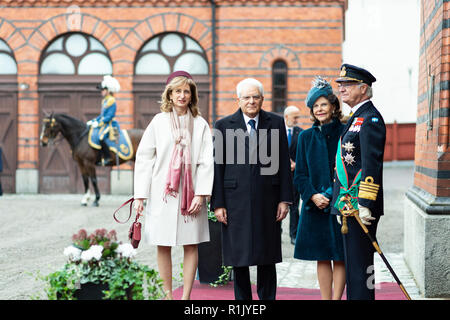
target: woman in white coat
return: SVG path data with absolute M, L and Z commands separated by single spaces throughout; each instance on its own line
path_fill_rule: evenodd
M 183 271 L 184 283 L 182 299 L 189 299 L 198 263 L 197 243 L 209 241 L 209 231 L 205 197 L 211 196 L 214 172 L 213 143 L 209 125 L 199 114 L 197 88 L 190 74 L 183 71 L 176 71 L 168 77 L 161 103 L 161 113 L 155 115 L 145 131 L 137 151 L 135 164 L 134 185 L 135 208 L 140 216 L 144 210 L 144 200 L 147 199 L 145 214 L 144 238 L 146 242 L 157 246 L 157 262 L 167 299 L 172 299 L 172 269 L 171 246 L 183 245 L 184 249 Z

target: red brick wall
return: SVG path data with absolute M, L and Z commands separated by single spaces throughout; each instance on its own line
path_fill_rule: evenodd
M 17 83 L 28 84 L 28 89 L 18 91 L 18 168 L 37 168 L 39 141 L 39 99 L 37 87 L 40 55 L 47 45 L 59 35 L 72 31 L 79 31 L 92 35 L 103 43 L 111 55 L 114 76 L 118 77 L 122 91 L 116 95 L 118 102 L 118 118 L 123 128 L 133 127 L 133 104 L 132 85 L 135 56 L 143 44 L 155 34 L 170 31 L 182 32 L 197 40 L 205 50 L 211 66 L 212 52 L 211 11 L 210 2 L 205 0 L 167 1 L 148 1 L 144 4 L 138 0 L 88 1 L 24 0 L 18 1 L 0 0 L 1 11 L 0 22 L 0 38 L 7 42 L 13 51 L 18 67 Z M 288 104 L 299 106 L 304 116 L 302 126 L 310 127 L 309 110 L 305 107 L 304 100 L 315 75 L 322 75 L 331 80 L 337 76 L 342 60 L 343 25 L 346 0 L 256 1 L 217 1 L 216 25 L 217 43 L 217 64 L 216 113 L 219 118 L 236 111 L 235 88 L 238 81 L 245 77 L 255 77 L 263 83 L 266 91 L 264 108 L 271 111 L 271 66 L 276 59 L 284 59 L 288 66 Z M 67 9 L 71 4 L 80 6 L 82 21 L 80 25 L 67 23 Z M 20 142 L 29 139 L 31 146 L 27 148 Z
M 414 185 L 435 196 L 442 197 L 450 197 L 450 154 L 448 149 L 449 137 L 449 84 L 450 58 L 450 31 L 448 23 L 450 16 L 450 3 L 441 1 L 421 1 L 421 26 L 418 107 L 416 133 L 415 164 L 416 168 L 414 178 Z M 431 81 L 429 74 L 434 75 L 434 87 L 433 102 L 430 107 L 428 100 L 429 88 Z

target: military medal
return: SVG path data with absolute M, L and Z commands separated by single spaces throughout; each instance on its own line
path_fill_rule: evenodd
M 354 161 L 355 163 L 354 156 L 352 154 L 348 153 L 344 156 L 344 160 L 347 165 L 353 165 Z
M 351 153 L 355 147 L 354 147 L 353 143 L 349 142 L 347 142 L 343 145 L 342 146 L 345 150 L 347 153 Z
M 360 132 L 360 130 L 364 120 L 364 118 L 355 118 L 350 128 L 349 127 L 349 131 L 354 132 Z

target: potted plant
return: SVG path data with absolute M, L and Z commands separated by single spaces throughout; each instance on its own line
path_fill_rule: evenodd
M 147 266 L 133 261 L 136 251 L 131 244 L 118 242 L 115 230 L 109 231 L 102 229 L 98 229 L 90 235 L 82 228 L 78 233 L 73 235 L 71 245 L 64 249 L 64 255 L 68 257 L 68 261 L 61 270 L 56 271 L 44 277 L 48 285 L 45 291 L 49 299 L 77 299 L 84 300 L 107 299 L 126 299 L 131 300 L 158 299 L 163 297 L 162 281 L 157 272 Z
M 221 284 L 226 284 L 228 281 L 232 267 L 223 266 L 222 253 L 221 224 L 210 209 L 210 205 L 208 201 L 207 206 L 208 218 L 210 234 L 210 241 L 198 244 L 198 251 L 199 255 L 198 262 L 198 271 L 200 283 L 209 283 L 214 286 Z

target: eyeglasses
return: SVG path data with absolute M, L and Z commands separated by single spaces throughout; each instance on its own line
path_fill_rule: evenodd
M 240 100 L 248 102 L 249 101 L 251 100 L 249 99 L 254 99 L 252 100 L 257 101 L 261 100 L 262 96 L 258 95 L 254 95 L 256 96 L 244 96 L 239 98 Z
M 338 83 L 338 88 L 345 88 L 361 84 L 360 82 L 341 82 L 343 83 Z

